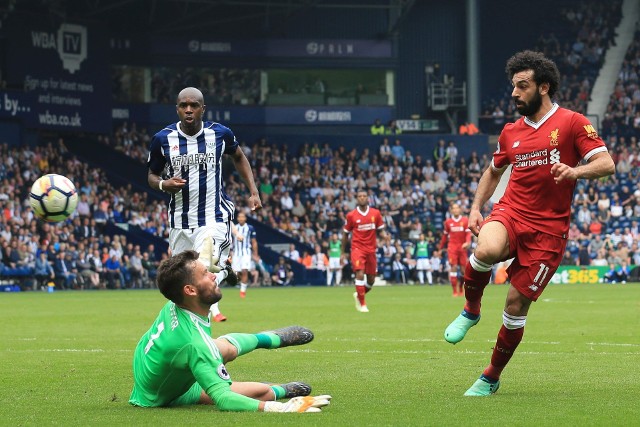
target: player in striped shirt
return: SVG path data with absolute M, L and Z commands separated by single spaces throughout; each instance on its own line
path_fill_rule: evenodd
M 251 267 L 252 260 L 258 260 L 258 246 L 254 227 L 246 222 L 246 214 L 240 211 L 237 216 L 238 223 L 232 226 L 233 230 L 234 240 L 232 262 L 232 268 L 234 272 L 239 273 L 240 283 L 240 297 L 245 299 L 249 278 L 249 271 Z
M 170 228 L 169 243 L 172 256 L 191 249 L 201 252 L 211 249 L 213 257 L 203 256 L 202 260 L 209 269 L 216 272 L 218 283 L 226 279 L 228 284 L 235 285 L 237 278 L 227 263 L 231 245 L 231 227 L 235 206 L 224 190 L 222 164 L 223 154 L 229 155 L 233 160 L 237 171 L 249 190 L 249 207 L 253 210 L 259 210 L 262 206 L 250 165 L 231 130 L 219 123 L 202 121 L 205 108 L 203 96 L 200 90 L 188 86 L 178 94 L 176 109 L 180 122 L 171 124 L 155 134 L 151 142 L 148 163 L 148 182 L 151 187 L 169 193 L 168 215 Z M 226 318 L 215 303 L 211 308 L 215 321 L 224 321 Z M 216 265 L 209 265 L 209 259 L 217 260 Z
M 330 396 L 310 397 L 311 386 L 300 382 L 274 385 L 258 382 L 237 382 L 232 380 L 225 364 L 240 356 L 259 348 L 271 349 L 306 344 L 314 338 L 312 331 L 297 325 L 257 334 L 231 333 L 215 339 L 211 338 L 210 305 L 223 297 L 215 277 L 198 258 L 199 254 L 192 250 L 187 250 L 164 261 L 158 269 L 158 288 L 169 301 L 165 304 L 152 326 L 140 339 L 134 353 L 133 362 L 134 385 L 129 401 L 132 405 L 144 407 L 161 407 L 200 404 L 214 404 L 221 411 L 320 412 L 320 408 L 329 404 Z M 289 398 L 289 402 L 275 402 L 282 398 Z

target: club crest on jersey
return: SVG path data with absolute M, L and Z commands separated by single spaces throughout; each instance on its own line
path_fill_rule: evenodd
M 550 145 L 553 146 L 558 146 L 559 144 L 558 140 L 559 134 L 559 128 L 556 128 L 556 129 L 552 131 L 550 135 L 548 136 L 550 139 Z
M 230 378 L 230 376 L 224 365 L 225 364 L 220 364 L 217 369 L 217 373 L 221 379 L 225 380 L 229 380 Z
M 588 137 L 594 139 L 598 139 L 598 137 L 599 137 L 597 132 L 591 124 L 583 126 L 586 132 Z

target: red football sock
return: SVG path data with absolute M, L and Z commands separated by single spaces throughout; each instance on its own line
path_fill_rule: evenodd
M 357 298 L 361 305 L 366 305 L 365 300 L 365 296 L 366 290 L 365 286 L 356 286 Z
M 465 292 L 466 302 L 464 308 L 466 312 L 476 315 L 480 315 L 481 300 L 483 292 L 489 281 L 491 276 L 491 270 L 485 272 L 481 272 L 474 269 L 469 261 L 466 266 L 464 274 L 464 281 L 463 285 Z
M 524 327 L 516 329 L 508 329 L 503 325 L 500 330 L 494 347 L 490 365 L 484 370 L 483 375 L 494 380 L 498 380 L 502 371 L 509 361 L 522 339 L 524 331 Z
M 450 281 L 453 291 L 454 295 L 458 293 L 458 280 L 457 275 L 450 275 L 449 277 Z

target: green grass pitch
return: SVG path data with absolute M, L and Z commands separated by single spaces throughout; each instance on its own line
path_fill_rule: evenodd
M 157 291 L 22 293 L 0 295 L 0 312 L 4 323 L 0 331 L 0 425 L 155 425 L 205 425 L 440 426 L 484 425 L 489 426 L 640 426 L 640 284 L 620 285 L 551 285 L 529 313 L 524 339 L 502 377 L 502 387 L 496 395 L 486 398 L 462 397 L 465 390 L 475 381 L 489 360 L 501 319 L 506 286 L 491 286 L 485 291 L 482 320 L 459 345 L 450 345 L 441 338 L 445 327 L 460 311 L 463 299 L 451 297 L 449 286 L 430 287 L 418 286 L 377 287 L 367 296 L 370 313 L 355 312 L 351 287 L 321 288 L 249 289 L 246 301 L 239 298 L 237 289 L 225 289 L 221 307 L 230 320 L 214 326 L 215 336 L 230 332 L 255 332 L 296 323 L 314 329 L 317 338 L 307 346 L 273 350 L 258 350 L 227 365 L 233 380 L 286 382 L 299 379 L 313 385 L 315 394 L 332 394 L 333 403 L 320 414 L 220 413 L 212 407 L 197 406 L 171 409 L 142 409 L 129 406 L 127 402 L 131 387 L 131 357 L 137 341 L 150 325 L 165 300 Z

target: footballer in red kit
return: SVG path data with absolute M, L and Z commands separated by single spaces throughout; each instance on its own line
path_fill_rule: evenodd
M 464 268 L 468 260 L 468 251 L 471 244 L 472 234 L 468 227 L 468 218 L 461 215 L 462 211 L 459 204 L 455 203 L 450 206 L 451 216 L 445 220 L 443 227 L 443 235 L 440 244 L 440 250 L 447 246 L 447 254 L 450 268 L 449 273 L 449 278 L 452 288 L 454 297 L 463 296 L 464 294 L 462 283 L 458 281 L 458 268 Z
M 478 237 L 477 245 L 467 264 L 464 274 L 465 305 L 463 310 L 445 330 L 444 337 L 447 342 L 454 344 L 461 342 L 471 327 L 479 323 L 482 294 L 489 281 L 493 264 L 514 258 L 507 271 L 510 283 L 502 315 L 502 322 L 489 364 L 472 386 L 465 392 L 465 396 L 487 396 L 496 392 L 500 386 L 500 377 L 522 339 L 527 316 L 532 302 L 536 301 L 560 264 L 566 244 L 574 190 L 577 179 L 596 179 L 615 173 L 615 165 L 604 143 L 591 123 L 580 114 L 563 108 L 551 100 L 559 88 L 560 76 L 556 64 L 539 52 L 525 51 L 516 54 L 507 61 L 506 72 L 513 86 L 512 97 L 518 112 L 523 116 L 515 122 L 506 124 L 498 140 L 498 146 L 491 163 L 480 179 L 469 214 L 469 230 Z M 493 194 L 503 173 L 510 164 L 512 169 L 504 194 L 485 219 L 480 210 Z
M 365 301 L 365 296 L 372 288 L 377 271 L 376 253 L 377 249 L 377 233 L 383 233 L 384 223 L 379 210 L 369 206 L 368 193 L 360 189 L 357 194 L 357 207 L 347 214 L 342 241 L 342 256 L 344 256 L 349 234 L 352 234 L 350 260 L 355 276 L 355 284 L 356 290 L 354 297 L 357 311 L 364 312 L 369 311 Z

